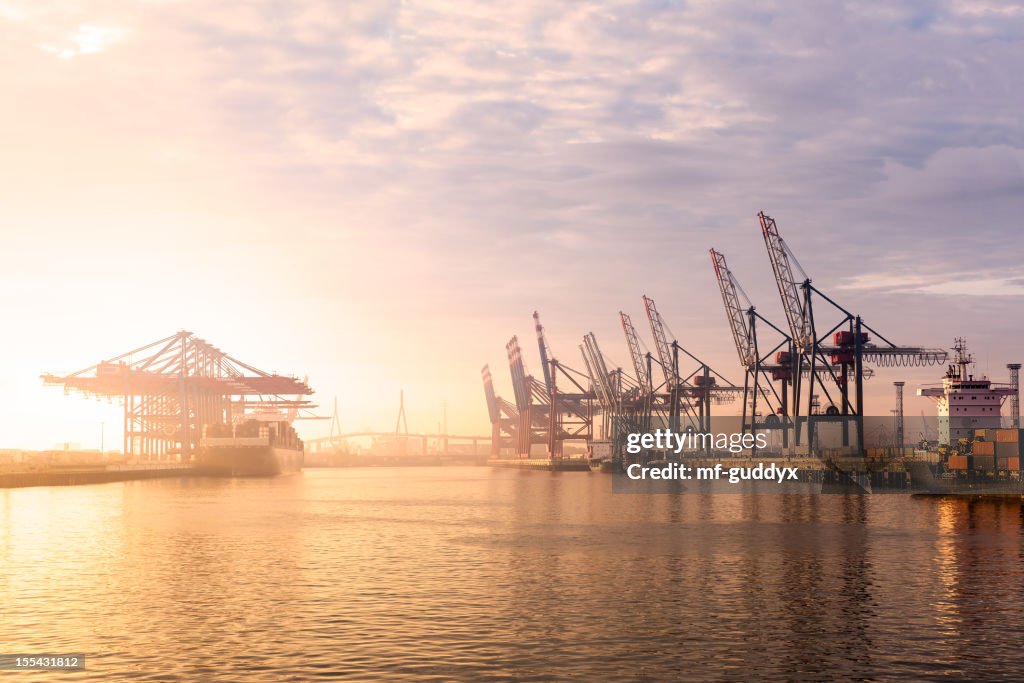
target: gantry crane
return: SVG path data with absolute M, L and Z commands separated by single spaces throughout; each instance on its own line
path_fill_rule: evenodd
M 586 335 L 580 348 L 584 363 L 595 387 L 595 392 L 601 405 L 603 434 L 612 444 L 612 458 L 614 462 L 622 462 L 626 436 L 630 433 L 642 433 L 646 431 L 646 425 L 649 418 L 649 402 L 645 394 L 633 379 L 619 368 L 609 370 L 607 362 L 600 349 L 595 335 L 591 332 Z
M 618 413 L 621 406 L 622 393 L 621 386 L 621 370 L 609 371 L 606 360 L 601 352 L 594 334 L 590 332 L 585 335 L 580 346 L 581 356 L 587 370 L 587 374 L 594 386 L 595 393 L 603 408 L 610 413 Z
M 176 460 L 189 462 L 199 447 L 205 427 L 251 418 L 275 416 L 287 421 L 295 419 L 299 410 L 316 408 L 307 398 L 314 392 L 305 381 L 260 370 L 231 356 L 187 330 L 182 331 L 67 375 L 43 374 L 44 384 L 63 385 L 66 391 L 77 391 L 86 395 L 120 398 L 123 405 L 123 452 L 130 457 L 153 461 Z
M 549 405 L 548 450 L 551 458 L 562 458 L 564 441 L 580 440 L 591 441 L 593 436 L 594 395 L 590 388 L 583 386 L 580 382 L 589 379 L 585 374 L 560 362 L 551 352 L 544 335 L 544 329 L 540 322 L 539 315 L 535 310 L 533 316 L 538 337 L 538 344 L 542 361 L 546 361 L 547 370 L 545 377 Z M 568 382 L 568 391 L 559 387 L 559 381 Z
M 649 393 L 654 390 L 651 383 L 651 360 L 649 352 L 642 351 L 642 344 L 629 316 L 625 312 L 619 311 L 620 318 L 634 370 L 637 383 L 640 389 Z
M 814 451 L 815 421 L 839 421 L 843 425 L 844 443 L 847 443 L 847 429 L 851 422 L 855 425 L 858 449 L 864 449 L 864 418 L 863 385 L 866 361 L 882 366 L 925 366 L 945 363 L 948 354 L 942 349 L 896 345 L 867 325 L 860 316 L 845 309 L 814 286 L 779 233 L 775 221 L 761 211 L 759 217 L 763 236 L 790 331 L 794 350 L 801 368 L 807 367 L 808 373 L 799 372 L 794 376 L 793 405 L 796 444 L 800 443 L 800 401 L 806 401 L 807 444 L 809 453 Z M 839 321 L 819 335 L 813 306 L 815 299 L 823 300 L 832 312 L 839 314 Z M 815 415 L 814 406 L 816 383 L 829 401 L 825 415 Z M 821 367 L 829 368 L 826 382 L 818 375 Z M 848 394 L 851 375 L 854 383 L 854 399 Z M 872 342 L 869 332 L 882 343 Z M 836 397 L 829 390 L 830 386 L 838 392 Z M 806 392 L 802 380 L 807 377 Z M 794 275 L 794 267 L 799 274 L 799 278 Z
M 517 336 L 513 336 L 506 345 L 518 420 L 516 428 L 516 453 L 521 457 L 528 457 L 533 443 L 547 443 L 547 436 L 549 397 L 546 387 L 527 372 Z
M 743 290 L 729 266 L 722 252 L 711 249 L 711 258 L 732 336 L 744 375 L 743 384 L 743 431 L 761 429 L 782 431 L 782 448 L 788 447 L 793 423 L 790 414 L 791 389 L 794 385 L 793 379 L 798 373 L 806 377 L 810 372 L 809 367 L 800 365 L 800 356 L 794 352 L 793 338 L 761 314 Z M 777 340 L 765 353 L 761 352 L 758 322 L 766 326 Z M 830 364 L 818 366 L 815 371 L 820 378 L 838 370 Z M 758 401 L 763 401 L 766 407 L 764 420 L 758 422 Z M 869 379 L 874 374 L 870 368 L 864 368 L 864 380 Z
M 552 390 L 553 384 L 553 377 L 549 365 L 549 361 L 551 354 L 544 333 L 544 329 L 540 321 L 539 314 L 535 309 L 533 314 L 539 354 L 541 362 L 545 386 L 549 394 Z
M 629 315 L 624 312 L 619 311 L 620 320 L 625 336 L 636 378 L 636 386 L 630 397 L 634 412 L 637 416 L 638 425 L 637 432 L 646 433 L 650 431 L 653 412 L 656 408 L 654 389 L 652 381 L 653 357 L 644 347 L 634 326 Z
M 519 416 L 516 406 L 496 394 L 491 373 L 488 365 L 484 365 L 481 372 L 490 422 L 492 427 L 491 456 L 498 457 L 505 449 L 514 449 L 517 444 L 517 428 Z
M 689 420 L 687 427 L 703 433 L 711 432 L 711 403 L 727 403 L 742 395 L 743 389 L 733 384 L 696 356 L 680 345 L 675 336 L 669 341 L 667 327 L 652 298 L 643 294 L 642 300 L 644 304 L 665 382 L 662 386 L 667 390 L 667 409 L 670 428 L 674 431 L 680 430 L 680 419 L 684 414 Z M 698 365 L 692 372 L 685 374 L 680 371 L 680 352 Z M 725 385 L 717 384 L 720 379 Z
M 583 342 L 579 347 L 586 371 L 596 396 L 602 409 L 603 425 L 603 434 L 606 438 L 610 437 L 614 441 L 622 414 L 622 374 L 620 369 L 609 371 L 606 360 L 600 350 L 595 335 L 591 332 L 584 336 Z
M 551 353 L 546 341 L 538 313 L 533 312 L 539 351 L 545 372 L 543 384 L 527 373 L 517 337 L 513 337 L 507 345 L 519 419 L 518 427 L 517 450 L 520 457 L 528 457 L 532 443 L 545 443 L 552 458 L 562 457 L 564 442 L 570 440 L 590 440 L 592 433 L 594 394 L 579 382 L 587 377 L 582 373 L 562 364 Z M 557 386 L 560 380 L 569 382 L 569 390 L 565 391 Z
M 790 426 L 788 400 L 792 378 L 798 371 L 791 337 L 770 321 L 759 314 L 728 267 L 724 254 L 711 248 L 710 254 L 741 365 L 745 370 L 742 422 L 743 433 L 756 433 L 758 429 L 782 430 L 783 448 L 787 448 Z M 759 320 L 780 336 L 780 341 L 762 355 L 760 351 L 757 330 Z M 764 401 L 767 408 L 763 422 L 757 422 L 759 399 Z
M 798 374 L 805 376 L 810 372 L 809 366 L 801 366 L 790 335 L 758 312 L 727 264 L 725 254 L 711 248 L 710 255 L 741 365 L 745 371 L 744 389 L 743 430 L 782 430 L 783 449 L 789 446 L 789 433 L 793 426 L 789 407 L 794 376 Z M 758 322 L 767 326 L 776 342 L 763 354 L 760 349 L 761 339 L 758 335 Z M 831 364 L 822 364 L 815 369 L 820 379 L 837 370 Z M 766 409 L 764 419 L 757 423 L 758 402 L 764 402 Z M 869 379 L 874 371 L 866 366 L 863 378 Z

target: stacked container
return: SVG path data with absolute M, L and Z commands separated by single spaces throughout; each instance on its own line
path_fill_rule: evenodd
M 1024 453 L 1022 449 L 1024 445 L 1024 430 L 1016 429 L 987 430 L 994 433 L 994 451 L 998 469 L 1002 470 L 1019 471 L 1020 458 Z

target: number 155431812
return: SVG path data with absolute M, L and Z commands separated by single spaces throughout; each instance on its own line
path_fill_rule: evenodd
M 26 670 L 30 669 L 61 670 L 80 670 L 85 668 L 85 655 L 76 653 L 74 654 L 0 654 L 0 670 Z

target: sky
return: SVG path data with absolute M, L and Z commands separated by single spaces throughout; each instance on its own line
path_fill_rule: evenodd
M 616 312 L 623 309 L 642 322 L 641 294 L 651 295 L 681 343 L 735 382 L 742 379 L 707 252 L 720 249 L 760 313 L 784 321 L 756 215 L 768 212 L 814 284 L 897 343 L 947 347 L 965 335 L 983 372 L 1004 380 L 1006 362 L 1022 360 L 1024 165 L 1024 7 L 1003 2 L 542 2 L 406 1 L 218 3 L 168 0 L 0 1 L 0 272 L 4 359 L 0 365 L 0 447 L 47 448 L 66 441 L 89 447 L 120 439 L 120 409 L 41 385 L 40 373 L 74 371 L 185 328 L 256 367 L 309 378 L 326 415 L 336 397 L 343 429 L 394 429 L 399 391 L 404 390 L 410 430 L 436 429 L 446 401 L 451 431 L 489 433 L 479 368 L 489 362 L 500 394 L 512 398 L 504 343 L 518 333 L 531 371 L 540 376 L 530 315 L 539 310 L 555 357 L 577 367 L 581 337 L 593 330 L 612 364 L 629 364 Z M 869 414 L 889 414 L 893 380 L 907 380 L 909 392 L 942 374 L 935 370 L 881 370 L 868 384 Z M 299 423 L 306 438 L 327 433 L 326 421 Z M 934 408 L 913 397 L 907 414 Z

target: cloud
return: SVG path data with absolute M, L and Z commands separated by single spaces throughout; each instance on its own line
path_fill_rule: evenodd
M 885 272 L 856 275 L 844 280 L 837 285 L 838 289 L 855 291 L 860 290 L 877 290 L 892 294 L 929 294 L 949 296 L 998 297 L 1007 296 L 1024 296 L 1024 276 L 995 276 L 990 273 L 964 272 L 950 272 L 936 273 L 930 276 L 918 275 L 895 275 Z
M 125 37 L 125 30 L 117 27 L 83 24 L 66 36 L 61 42 L 54 44 L 44 44 L 39 46 L 45 51 L 66 59 L 82 55 L 97 54 Z
M 745 3 L 610 0 L 584 3 L 395 0 L 220 3 L 32 0 L 0 3 L 0 82 L 13 105 L 0 111 L 0 128 L 13 136 L 3 178 L 17 249 L 0 256 L 0 267 L 29 261 L 30 250 L 59 250 L 74 265 L 84 243 L 114 245 L 132 262 L 131 237 L 143 226 L 159 225 L 171 244 L 206 254 L 211 240 L 226 252 L 263 249 L 299 299 L 311 291 L 336 304 L 387 345 L 414 326 L 435 371 L 476 373 L 482 360 L 502 358 L 502 342 L 517 331 L 529 334 L 529 312 L 541 307 L 555 345 L 572 350 L 585 329 L 619 339 L 615 311 L 638 311 L 639 293 L 649 291 L 692 349 L 729 368 L 736 364 L 706 252 L 720 248 L 762 314 L 778 319 L 779 305 L 755 217 L 759 209 L 771 213 L 802 265 L 824 291 L 840 289 L 882 329 L 909 327 L 912 315 L 890 294 L 923 298 L 984 329 L 979 298 L 1019 296 L 1020 286 L 1024 98 L 1019 81 L 1024 16 L 1013 3 L 959 0 L 946 2 L 824 2 L 798 7 L 785 0 Z M 436 320 L 486 321 L 486 332 L 450 358 L 451 327 Z M 95 229 L 55 246 L 41 236 L 80 219 Z M 252 276 L 243 258 L 223 259 L 223 278 L 232 286 Z M 933 316 L 913 323 L 914 335 L 946 338 L 948 323 Z M 390 345 L 377 359 L 397 364 L 400 351 Z M 77 209 L 73 218 L 51 216 L 63 205 Z M 623 350 L 603 341 L 610 356 L 625 357 Z

